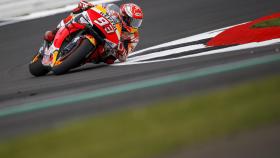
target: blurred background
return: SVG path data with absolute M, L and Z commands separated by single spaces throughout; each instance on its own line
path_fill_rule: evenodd
M 21 16 L 29 14 L 35 12 L 41 11 L 58 8 L 64 7 L 68 5 L 78 4 L 79 0 L 70 0 L 72 1 L 66 0 L 58 0 L 60 1 L 52 0 L 47 1 L 45 0 L 23 0 L 19 1 L 7 0 L 1 0 L 0 3 L 0 8 L 2 12 L 0 16 L 0 19 L 5 19 L 13 17 Z

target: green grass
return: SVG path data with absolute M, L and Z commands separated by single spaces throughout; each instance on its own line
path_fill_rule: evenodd
M 252 28 L 260 28 L 275 27 L 280 26 L 280 18 L 274 18 L 272 19 L 258 23 L 252 26 Z
M 279 103 L 280 93 L 280 76 L 267 79 L 250 83 L 226 90 L 223 90 L 206 95 L 187 98 L 176 99 L 143 108 L 130 109 L 120 112 L 114 112 L 79 122 L 71 123 L 60 128 L 54 129 L 37 134 L 11 140 L 0 145 L 0 158 L 32 158 L 30 157 L 50 158 L 140 158 L 157 156 L 181 148 L 245 130 L 255 128 L 262 125 L 275 123 L 280 121 L 280 107 Z

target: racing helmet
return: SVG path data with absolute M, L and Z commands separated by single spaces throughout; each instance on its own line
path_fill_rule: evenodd
M 132 3 L 128 3 L 120 6 L 120 14 L 123 26 L 127 31 L 131 33 L 135 33 L 140 27 L 142 23 L 143 18 L 143 14 L 142 9 L 137 5 Z

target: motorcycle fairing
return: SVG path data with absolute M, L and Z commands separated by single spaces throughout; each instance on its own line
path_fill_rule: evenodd
M 99 30 L 101 30 L 104 35 L 105 35 L 106 39 L 107 40 L 113 43 L 117 46 L 119 44 L 121 35 L 120 33 L 121 31 L 121 26 L 119 23 L 115 23 L 115 20 L 107 13 L 106 9 L 101 6 L 102 5 L 97 5 L 97 6 L 90 9 L 86 11 L 88 16 L 90 19 L 91 24 L 96 26 Z
M 122 27 L 120 23 L 115 23 L 115 22 L 112 17 L 108 14 L 107 13 L 106 9 L 104 8 L 100 5 L 97 6 L 92 8 L 82 13 L 91 25 L 95 25 L 105 36 L 105 42 L 106 40 L 105 47 L 109 45 L 109 49 L 116 49 L 119 44 L 121 36 L 121 31 Z M 48 65 L 52 67 L 56 64 L 60 64 L 57 61 L 58 52 L 64 41 L 69 35 L 78 31 L 81 30 L 85 29 L 85 25 L 82 23 L 78 23 L 72 19 L 73 21 L 64 26 L 59 29 L 55 37 L 53 44 L 50 46 L 48 51 L 45 51 L 45 54 L 42 61 L 42 64 L 47 66 Z M 96 44 L 92 37 L 88 36 L 85 37 L 88 38 L 92 44 Z
M 66 26 L 60 28 L 57 33 L 54 40 L 54 43 L 53 43 L 56 48 L 60 48 L 64 40 L 71 34 L 79 30 L 81 30 L 85 28 L 85 26 L 78 23 L 71 23 Z

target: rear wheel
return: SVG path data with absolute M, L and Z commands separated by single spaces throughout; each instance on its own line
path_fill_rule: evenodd
M 73 49 L 67 57 L 63 60 L 58 62 L 53 66 L 52 70 L 55 75 L 60 75 L 65 73 L 69 71 L 71 69 L 80 66 L 80 64 L 84 61 L 86 57 L 89 53 L 90 52 L 95 48 L 88 39 L 82 39 L 82 40 L 78 47 Z
M 49 69 L 42 64 L 42 56 L 39 54 L 38 54 L 34 56 L 32 61 L 29 65 L 29 70 L 32 75 L 37 77 L 47 75 L 45 74 L 49 73 Z

